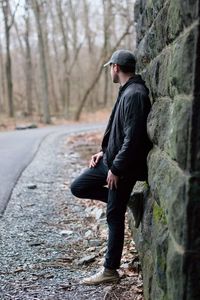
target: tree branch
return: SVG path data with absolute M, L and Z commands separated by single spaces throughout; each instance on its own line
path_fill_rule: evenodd
M 13 13 L 12 15 L 11 12 L 10 5 L 9 8 L 11 16 L 11 21 L 8 27 L 8 30 L 10 30 L 13 25 L 16 12 L 17 12 L 18 7 L 20 3 L 20 0 L 19 0 L 17 4 Z
M 85 41 L 82 41 L 77 48 L 75 53 L 74 58 L 69 68 L 69 74 L 72 72 L 73 68 L 74 67 L 79 53 L 83 45 L 83 42 Z

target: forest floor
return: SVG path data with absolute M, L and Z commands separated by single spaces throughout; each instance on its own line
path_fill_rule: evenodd
M 72 180 L 87 166 L 90 155 L 98 150 L 102 132 L 92 133 L 87 133 L 62 137 L 56 140 L 50 134 L 42 144 L 38 153 L 32 162 L 23 173 L 14 190 L 10 201 L 4 215 L 0 220 L 0 247 L 1 251 L 0 258 L 0 299 L 5 300 L 34 300 L 63 300 L 68 299 L 79 300 L 84 299 L 99 300 L 120 299 L 143 300 L 142 275 L 140 269 L 137 252 L 127 224 L 126 225 L 125 243 L 121 267 L 119 271 L 121 278 L 120 284 L 107 284 L 95 286 L 80 285 L 80 280 L 84 277 L 94 273 L 102 266 L 106 248 L 107 230 L 104 205 L 90 200 L 81 200 L 72 196 L 69 187 Z
M 110 109 L 104 109 L 94 112 L 92 112 L 82 113 L 79 121 L 74 121 L 73 119 L 67 120 L 62 117 L 56 116 L 52 116 L 51 119 L 51 124 L 44 124 L 42 121 L 40 117 L 36 116 L 31 117 L 17 116 L 14 118 L 10 118 L 4 115 L 0 114 L 0 132 L 5 131 L 15 130 L 17 127 L 24 126 L 35 125 L 39 128 L 42 128 L 47 126 L 60 125 L 74 124 L 81 123 L 89 123 L 107 121 L 110 113 Z

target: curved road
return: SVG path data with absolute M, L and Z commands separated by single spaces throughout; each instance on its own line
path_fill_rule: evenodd
M 61 135 L 59 136 L 65 135 L 87 131 L 93 131 L 99 129 L 103 129 L 106 124 L 99 123 L 97 124 L 78 124 L 74 125 L 52 126 L 36 129 L 29 129 L 17 131 L 4 132 L 0 133 L 0 217 L 5 210 L 13 189 L 23 171 L 32 160 L 38 149 L 41 143 L 47 135 L 52 134 Z

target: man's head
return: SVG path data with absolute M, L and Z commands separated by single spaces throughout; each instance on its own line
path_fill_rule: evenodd
M 114 83 L 118 83 L 122 81 L 120 81 L 120 76 L 125 77 L 123 76 L 128 77 L 133 76 L 135 73 L 135 69 L 136 61 L 134 56 L 132 52 L 127 50 L 116 50 L 112 55 L 110 59 L 104 66 L 105 67 L 109 65 L 111 66 L 111 76 Z

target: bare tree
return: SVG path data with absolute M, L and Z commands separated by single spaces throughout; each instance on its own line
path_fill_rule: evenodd
M 68 25 L 68 21 L 66 18 L 66 28 L 64 25 L 64 16 L 62 6 L 62 0 L 56 0 L 57 11 L 58 15 L 59 23 L 62 36 L 63 43 L 64 49 L 64 59 L 63 64 L 64 62 L 64 76 L 62 93 L 64 108 L 64 116 L 67 118 L 69 116 L 70 96 L 70 87 L 69 66 L 69 58 L 70 60 L 69 53 L 68 34 L 69 28 L 68 30 L 69 23 Z
M 48 74 L 49 86 L 49 98 L 51 101 L 52 111 L 55 111 L 53 112 L 58 113 L 58 109 L 59 110 L 57 97 L 55 89 L 55 83 L 53 74 L 53 70 L 50 51 L 49 37 L 50 33 L 48 26 L 50 21 L 48 17 L 51 16 L 50 12 L 51 10 L 49 6 L 52 4 L 50 2 L 50 5 L 46 3 L 47 7 L 45 8 L 47 8 L 44 13 L 44 20 L 43 27 L 45 47 L 46 61 Z
M 111 30 L 111 26 L 113 18 L 112 7 L 112 0 L 102 0 L 103 4 L 104 28 L 104 47 L 103 45 L 104 52 L 104 61 L 108 56 L 110 52 L 110 42 Z M 104 78 L 104 93 L 103 97 L 104 101 L 103 100 L 104 105 L 106 105 L 108 101 L 108 91 L 109 73 L 109 69 L 107 68 L 105 69 Z
M 9 116 L 12 117 L 14 116 L 14 111 L 13 94 L 13 90 L 12 71 L 12 66 L 10 50 L 10 31 L 13 25 L 16 11 L 19 4 L 20 3 L 17 4 L 13 13 L 10 13 L 10 9 L 9 0 L 1 0 L 0 2 L 4 18 L 5 33 L 6 43 L 6 72 L 7 90 L 8 100 Z
M 4 68 L 3 50 L 2 47 L 1 38 L 0 40 L 0 112 L 5 112 L 5 106 L 6 100 L 5 102 L 6 96 L 5 79 Z
M 76 51 L 78 43 L 77 28 L 77 18 L 76 13 L 78 2 L 77 4 L 74 0 L 72 1 L 73 0 L 68 0 L 69 10 L 69 15 L 71 20 L 72 26 L 71 33 L 72 31 L 72 42 L 73 50 Z
M 88 0 L 83 0 L 84 16 L 83 15 L 84 22 L 85 34 L 88 45 L 88 49 L 90 54 L 92 54 L 93 50 L 92 38 L 90 25 L 89 20 L 90 22 L 89 9 L 89 5 L 87 1 Z
M 57 15 L 56 16 L 57 12 L 54 8 L 55 8 L 55 2 L 54 0 L 50 0 L 49 5 L 49 9 L 52 25 L 52 48 L 54 62 L 54 66 L 52 66 L 52 70 L 54 67 L 54 72 L 56 73 L 56 77 L 55 92 L 56 97 L 55 102 L 55 111 L 59 113 L 60 109 L 59 101 L 61 98 L 63 94 L 62 93 L 63 86 L 62 75 L 62 70 L 60 62 L 59 47 L 56 39 L 58 35 L 58 31 L 56 19 Z M 56 87 L 57 85 L 57 89 L 56 91 Z
M 41 81 L 42 86 L 42 90 L 43 110 L 43 119 L 44 123 L 48 124 L 51 122 L 49 108 L 48 86 L 48 81 L 47 68 L 45 56 L 45 50 L 43 33 L 42 28 L 42 14 L 43 2 L 40 0 L 32 0 L 32 6 L 36 22 L 37 31 L 38 39 L 38 43 L 40 58 Z
M 24 37 L 25 43 L 25 64 L 26 84 L 26 92 L 27 110 L 29 115 L 31 115 L 33 114 L 32 91 L 33 82 L 32 77 L 33 76 L 32 71 L 32 60 L 31 56 L 30 35 L 30 5 L 29 0 L 26 0 L 25 3 L 25 14 L 24 18 L 25 24 L 25 33 Z
M 24 56 L 25 56 L 25 52 L 22 40 L 22 37 L 19 31 L 18 25 L 16 21 L 14 19 L 14 23 L 13 23 L 17 36 L 18 41 L 20 48 L 20 50 L 23 55 Z
M 116 8 L 120 13 L 119 15 L 121 19 L 120 23 L 122 27 L 124 23 L 125 22 L 133 22 L 134 8 L 134 4 L 135 0 L 125 0 L 122 2 L 118 0 L 114 0 L 116 1 Z M 135 46 L 134 26 L 133 28 L 132 26 L 130 34 L 131 32 L 131 34 L 126 36 L 126 37 L 124 40 L 124 46 L 128 49 L 133 49 Z

